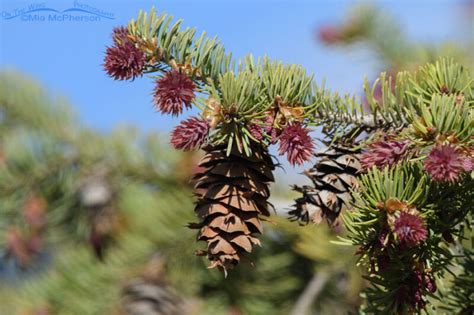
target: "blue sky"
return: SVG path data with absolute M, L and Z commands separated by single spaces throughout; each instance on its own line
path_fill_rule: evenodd
M 113 81 L 106 76 L 101 67 L 105 46 L 111 42 L 110 33 L 114 26 L 126 24 L 129 19 L 135 17 L 140 9 L 148 10 L 153 5 L 160 11 L 165 11 L 184 20 L 184 26 L 195 26 L 199 31 L 206 30 L 210 36 L 216 35 L 237 58 L 251 52 L 256 56 L 265 54 L 289 63 L 301 64 L 314 74 L 318 82 L 325 77 L 329 88 L 345 92 L 359 92 L 364 75 L 372 75 L 379 70 L 368 54 L 361 52 L 346 52 L 325 47 L 314 40 L 314 29 L 320 25 L 340 21 L 353 1 L 163 1 L 99 1 L 95 0 L 39 1 L 15 1 L 1 0 L 1 33 L 0 68 L 15 68 L 39 80 L 55 92 L 66 95 L 76 107 L 82 118 L 88 125 L 107 131 L 118 124 L 135 124 L 146 130 L 157 130 L 168 131 L 178 120 L 160 116 L 152 109 L 150 93 L 153 86 L 151 79 L 143 78 L 132 83 Z M 439 41 L 455 38 L 458 30 L 459 1 L 427 1 L 378 1 L 380 6 L 395 16 L 411 38 L 424 41 Z M 103 18 L 99 21 L 90 22 L 78 21 L 34 21 L 34 17 L 26 21 L 19 18 L 3 19 L 14 11 L 26 8 L 33 4 L 38 4 L 61 11 L 69 8 L 86 5 L 113 14 L 114 19 Z

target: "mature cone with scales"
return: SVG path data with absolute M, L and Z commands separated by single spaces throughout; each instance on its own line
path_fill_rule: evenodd
M 144 270 L 140 276 L 131 280 L 122 290 L 121 295 L 121 305 L 120 310 L 117 315 L 179 315 L 188 314 L 187 306 L 184 300 L 180 297 L 167 280 L 165 268 L 165 261 L 158 252 L 147 264 Z
M 304 195 L 295 200 L 295 208 L 289 212 L 291 220 L 298 220 L 306 224 L 310 221 L 318 223 L 325 219 L 333 228 L 339 224 L 339 214 L 347 207 L 351 197 L 350 190 L 358 187 L 357 174 L 361 169 L 360 156 L 360 151 L 345 145 L 334 145 L 322 152 L 315 154 L 319 159 L 317 163 L 310 169 L 304 172 L 312 181 L 315 187 L 306 186 L 300 187 L 294 185 L 294 189 Z
M 147 279 L 139 278 L 132 281 L 122 290 L 122 309 L 119 315 L 185 315 L 183 301 L 174 291 L 171 287 L 161 282 Z
M 210 268 L 217 267 L 224 270 L 231 268 L 240 261 L 245 252 L 251 252 L 253 245 L 261 245 L 256 235 L 262 232 L 261 216 L 269 216 L 269 192 L 268 183 L 275 181 L 272 172 L 275 166 L 269 154 L 261 148 L 253 148 L 253 155 L 249 157 L 234 148 L 228 157 L 224 146 L 204 148 L 206 153 L 199 165 L 205 170 L 195 176 L 196 183 L 195 192 L 198 198 L 195 211 L 202 222 L 195 224 L 191 224 L 190 227 L 200 229 L 197 239 L 208 242 L 208 250 L 198 252 L 198 255 L 206 255 L 211 262 Z

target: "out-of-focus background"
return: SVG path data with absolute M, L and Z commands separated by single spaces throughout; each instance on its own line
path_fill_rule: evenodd
M 181 120 L 156 115 L 151 102 L 152 80 L 146 77 L 130 82 L 118 82 L 108 78 L 102 68 L 105 49 L 111 42 L 111 30 L 136 17 L 140 9 L 149 10 L 152 6 L 184 20 L 184 25 L 218 36 L 237 59 L 251 53 L 255 56 L 267 55 L 285 62 L 300 64 L 315 75 L 316 81 L 335 91 L 361 95 L 364 76 L 373 81 L 382 70 L 389 75 L 401 70 L 413 70 L 419 65 L 445 55 L 452 56 L 473 70 L 473 1 L 380 1 L 360 3 L 352 1 L 16 1 L 3 0 L 0 11 L 0 314 L 233 314 L 343 314 L 358 309 L 360 290 L 365 286 L 354 263 L 353 249 L 330 244 L 337 234 L 323 226 L 301 227 L 284 219 L 284 213 L 292 204 L 289 185 L 302 181 L 301 170 L 285 164 L 271 193 L 279 215 L 266 226 L 264 245 L 249 261 L 230 273 L 227 279 L 215 270 L 206 270 L 204 261 L 192 254 L 196 248 L 195 234 L 184 226 L 194 220 L 191 191 L 188 180 L 196 169 L 198 155 L 173 152 L 168 144 L 168 132 Z

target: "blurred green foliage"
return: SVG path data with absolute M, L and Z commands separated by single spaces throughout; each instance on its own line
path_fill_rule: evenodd
M 147 277 L 144 269 L 157 252 L 164 262 L 163 282 L 175 288 L 189 314 L 289 314 L 312 277 L 327 275 L 322 288 L 309 306 L 312 310 L 344 312 L 356 309 L 362 284 L 349 247 L 332 246 L 329 242 L 335 234 L 324 226 L 317 229 L 312 226 L 299 228 L 285 219 L 276 217 L 266 225 L 264 246 L 238 268 L 230 272 L 227 278 L 214 270 L 208 270 L 201 259 L 192 255 L 196 240 L 193 231 L 186 228 L 185 224 L 194 220 L 191 189 L 183 183 L 183 176 L 190 178 L 192 174 L 179 175 L 179 167 L 194 160 L 169 149 L 158 134 L 143 135 L 134 128 L 122 128 L 108 134 L 95 131 L 81 125 L 67 101 L 50 94 L 36 82 L 16 72 L 1 72 L 0 77 L 0 151 L 2 156 L 0 170 L 0 245 L 3 253 L 0 259 L 0 314 L 68 314 L 124 314 L 123 288 L 133 279 Z M 32 240 L 32 236 L 39 236 L 41 245 L 27 252 L 27 264 L 20 264 L 17 247 Z M 90 190 L 110 192 L 102 202 L 91 203 L 84 191 L 88 186 Z M 39 229 L 28 218 L 28 208 L 36 209 L 46 219 Z M 20 232 L 17 244 L 10 237 L 12 226 Z M 27 204 L 32 195 L 37 199 L 36 208 Z M 97 245 L 103 254 L 97 256 Z M 98 230 L 100 238 L 93 238 Z

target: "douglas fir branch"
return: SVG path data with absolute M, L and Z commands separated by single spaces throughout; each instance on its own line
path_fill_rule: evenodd
M 437 282 L 445 278 L 453 261 L 464 263 L 472 260 L 469 248 L 455 254 L 454 250 L 473 231 L 465 226 L 472 221 L 474 193 L 473 184 L 474 142 L 473 79 L 467 69 L 449 58 L 443 58 L 411 72 L 404 71 L 388 76 L 383 72 L 372 88 L 366 83 L 364 101 L 349 95 L 341 96 L 317 85 L 301 66 L 289 65 L 263 57 L 255 59 L 250 55 L 241 60 L 234 60 L 219 41 L 191 28 L 181 28 L 181 20 L 172 23 L 172 17 L 164 13 L 159 16 L 153 9 L 148 13 L 140 12 L 137 19 L 113 30 L 111 46 L 107 47 L 103 68 L 110 77 L 117 80 L 133 80 L 144 75 L 154 79 L 153 104 L 161 115 L 181 116 L 194 106 L 200 112 L 180 122 L 172 132 L 170 142 L 175 148 L 187 151 L 202 149 L 205 154 L 194 177 L 195 207 L 198 222 L 188 225 L 197 231 L 197 240 L 205 242 L 206 247 L 195 252 L 210 259 L 210 268 L 216 267 L 226 273 L 244 259 L 251 259 L 253 247 L 260 244 L 259 236 L 263 231 L 263 223 L 272 213 L 269 184 L 274 181 L 273 170 L 280 164 L 268 151 L 271 145 L 276 145 L 278 154 L 286 157 L 292 166 L 311 161 L 316 164 L 304 173 L 312 182 L 310 186 L 293 187 L 300 195 L 289 213 L 291 219 L 303 224 L 325 222 L 337 231 L 340 244 L 353 246 L 370 284 L 364 293 L 366 302 L 361 311 L 371 313 L 413 314 L 426 310 L 430 300 L 441 299 Z M 449 299 L 468 315 L 466 300 L 454 297 Z M 339 35 L 326 31 L 323 36 L 328 41 L 337 40 Z M 376 84 L 383 93 L 374 96 Z

